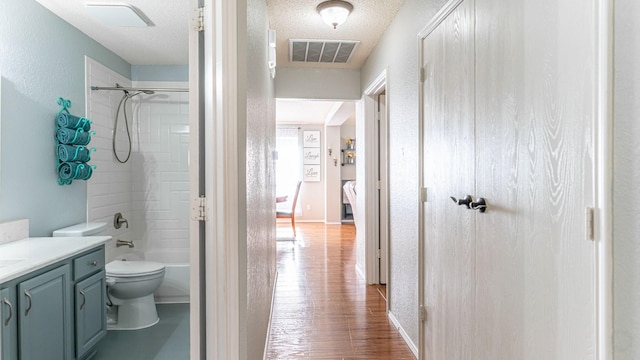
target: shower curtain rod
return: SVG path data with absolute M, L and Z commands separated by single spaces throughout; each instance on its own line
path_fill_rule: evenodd
M 109 87 L 91 86 L 91 90 L 110 90 L 133 91 L 143 91 L 164 92 L 189 92 L 189 88 L 145 88 L 123 87 Z

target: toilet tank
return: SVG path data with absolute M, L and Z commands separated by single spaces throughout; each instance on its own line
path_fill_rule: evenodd
M 53 231 L 53 237 L 77 237 L 97 235 L 106 228 L 106 223 L 102 222 L 94 222 L 90 223 L 82 223 L 60 229 Z

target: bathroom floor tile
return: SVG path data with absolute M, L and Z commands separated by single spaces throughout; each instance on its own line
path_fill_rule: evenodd
M 166 360 L 189 359 L 189 304 L 158 304 L 157 308 L 160 319 L 159 323 L 149 328 L 138 330 L 114 330 L 108 331 L 107 336 L 98 344 L 97 353 L 93 360 Z

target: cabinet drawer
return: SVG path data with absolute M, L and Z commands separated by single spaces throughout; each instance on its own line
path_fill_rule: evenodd
M 73 261 L 74 265 L 73 276 L 74 280 L 77 280 L 85 276 L 93 273 L 102 269 L 105 265 L 105 254 L 104 249 L 100 249 L 78 258 Z

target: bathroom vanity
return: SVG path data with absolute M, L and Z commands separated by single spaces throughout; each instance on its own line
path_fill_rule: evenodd
M 111 238 L 107 236 L 48 238 L 28 238 L 0 245 L 0 358 L 4 360 L 31 359 L 86 359 L 94 356 L 96 343 L 105 335 L 107 330 L 105 308 L 106 295 L 104 266 L 105 262 L 104 243 Z

